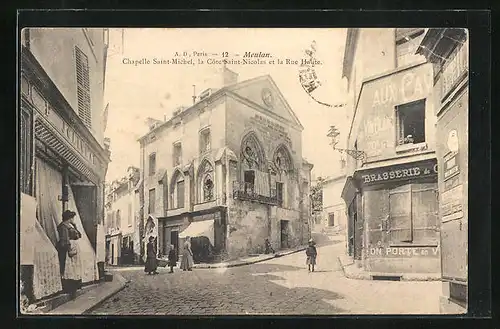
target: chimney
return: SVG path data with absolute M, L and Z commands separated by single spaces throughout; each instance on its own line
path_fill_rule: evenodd
M 197 86 L 193 85 L 193 93 L 192 97 L 193 101 L 193 106 L 196 102 L 196 87 Z

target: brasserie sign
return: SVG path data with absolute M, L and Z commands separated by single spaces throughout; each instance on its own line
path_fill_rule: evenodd
M 361 185 L 368 185 L 381 184 L 388 182 L 421 178 L 437 175 L 437 162 L 435 158 L 431 160 L 423 161 L 384 167 L 362 170 L 355 173 L 354 178 L 358 180 Z

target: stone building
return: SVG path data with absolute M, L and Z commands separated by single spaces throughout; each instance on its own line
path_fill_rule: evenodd
M 322 218 L 321 225 L 325 228 L 341 233 L 346 233 L 347 227 L 347 223 L 346 208 L 344 200 L 342 198 L 342 191 L 345 183 L 346 177 L 343 173 L 337 176 L 326 177 L 322 182 L 323 209 L 321 218 Z
M 106 263 L 112 265 L 133 264 L 139 262 L 140 254 L 140 243 L 141 239 L 139 235 L 138 206 L 136 199 L 139 192 L 140 176 L 139 168 L 133 167 L 129 167 L 126 176 L 118 180 L 112 182 L 106 194 L 106 220 L 105 224 L 106 230 Z
M 469 62 L 468 35 L 465 29 L 450 28 L 442 29 L 429 29 L 420 44 L 417 53 L 422 54 L 434 65 L 434 109 L 437 116 L 436 135 L 436 151 L 439 171 L 438 176 L 440 199 L 439 215 L 441 234 L 441 263 L 443 287 L 443 294 L 440 302 L 442 313 L 467 313 L 468 259 L 468 145 L 469 137 L 468 130 L 469 98 L 468 69 Z
M 425 33 L 425 29 L 348 29 L 344 58 L 343 75 L 348 79 L 350 104 L 348 110 L 350 125 L 346 144 L 352 155 L 347 158 L 347 178 L 342 195 L 346 203 L 349 218 L 348 233 L 349 252 L 361 268 L 375 276 L 383 276 L 398 279 L 404 275 L 425 273 L 428 277 L 440 278 L 440 260 L 437 169 L 435 127 L 436 123 L 435 106 L 433 99 L 433 69 L 423 56 L 416 54 L 416 50 Z
M 21 280 L 25 288 L 24 292 L 31 300 L 43 298 L 61 291 L 61 278 L 59 270 L 59 262 L 55 246 L 58 240 L 57 226 L 62 220 L 62 211 L 69 209 L 78 213 L 74 221 L 83 235 L 81 243 L 84 285 L 103 278 L 103 269 L 105 254 L 105 236 L 103 224 L 104 198 L 104 180 L 110 158 L 110 153 L 103 136 L 106 121 L 103 101 L 108 33 L 107 29 L 59 28 L 26 28 L 21 31 L 20 101 L 19 118 L 20 124 L 19 137 L 20 141 L 19 183 L 21 194 Z
M 311 165 L 302 158 L 301 124 L 270 76 L 263 76 L 241 82 L 237 81 L 237 74 L 224 67 L 212 89 L 208 89 L 199 95 L 192 106 L 176 110 L 172 117 L 164 122 L 151 120 L 150 132 L 140 138 L 141 152 L 141 174 L 144 182 L 145 222 L 146 229 L 145 237 L 156 235 L 160 253 L 166 253 L 170 244 L 179 248 L 185 236 L 196 237 L 192 247 L 196 257 L 196 249 L 208 248 L 212 257 L 226 255 L 234 257 L 263 251 L 265 239 L 269 239 L 276 250 L 296 246 L 307 241 L 309 234 L 308 220 L 310 215 L 309 194 Z

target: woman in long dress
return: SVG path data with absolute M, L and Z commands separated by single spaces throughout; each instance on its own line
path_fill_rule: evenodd
M 80 255 L 79 240 L 83 236 L 78 230 L 73 220 L 76 215 L 76 213 L 70 210 L 63 211 L 62 219 L 62 223 L 57 226 L 59 235 L 58 248 L 57 247 L 60 263 L 60 271 L 62 279 L 63 290 L 68 293 L 72 299 L 76 298 L 76 292 L 81 287 L 83 267 Z
M 147 255 L 145 266 L 145 272 L 150 275 L 153 274 L 158 274 L 157 269 L 157 250 L 156 246 L 154 242 L 155 238 L 152 236 L 150 236 L 149 241 L 147 245 L 146 255 Z
M 183 249 L 182 259 L 181 261 L 180 268 L 184 271 L 192 271 L 192 268 L 194 264 L 193 257 L 193 253 L 191 249 L 191 239 L 190 237 L 186 237 L 186 241 L 184 242 Z

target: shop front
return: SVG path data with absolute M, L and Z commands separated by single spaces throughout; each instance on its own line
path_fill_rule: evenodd
M 438 210 L 437 163 L 435 157 L 424 160 L 404 163 L 356 171 L 352 177 L 360 193 L 356 199 L 363 198 L 350 213 L 355 214 L 352 226 L 354 240 L 353 245 L 355 256 L 359 255 L 359 248 L 363 249 L 362 256 L 364 269 L 374 275 L 378 273 L 382 275 L 400 277 L 405 274 L 418 273 L 434 274 L 439 278 L 440 268 L 440 256 Z M 360 222 L 365 229 L 358 228 Z
M 173 245 L 181 255 L 183 246 L 186 237 L 191 237 L 191 245 L 193 253 L 193 258 L 196 263 L 213 261 L 216 257 L 225 251 L 226 239 L 226 226 L 225 221 L 226 207 L 212 207 L 214 208 L 187 213 L 177 216 L 160 219 L 162 228 L 160 231 L 161 250 L 164 255 L 168 254 L 169 246 Z
M 62 212 L 68 209 L 76 212 L 75 222 L 82 235 L 80 244 L 83 269 L 82 283 L 90 283 L 99 279 L 104 262 L 104 254 L 100 260 L 96 252 L 98 243 L 104 244 L 104 241 L 97 241 L 98 233 L 98 226 L 102 224 L 104 199 L 103 195 L 104 181 L 109 155 L 98 143 L 43 70 L 30 54 L 26 54 L 23 58 L 21 91 L 22 95 L 21 108 L 22 113 L 29 113 L 30 121 L 26 121 L 25 127 L 30 133 L 21 132 L 25 146 L 29 144 L 27 137 L 31 138 L 31 148 L 23 147 L 23 161 L 20 168 L 27 168 L 23 172 L 24 179 L 31 177 L 30 183 L 32 187 L 24 192 L 36 199 L 36 214 L 39 239 L 33 255 L 34 299 L 39 299 L 58 292 L 61 285 L 54 284 L 47 287 L 37 287 L 45 282 L 60 281 L 59 266 L 55 247 L 59 239 L 57 227 L 62 221 Z M 48 271 L 44 270 L 49 265 L 58 271 Z M 27 160 L 31 165 L 31 171 L 26 164 Z

